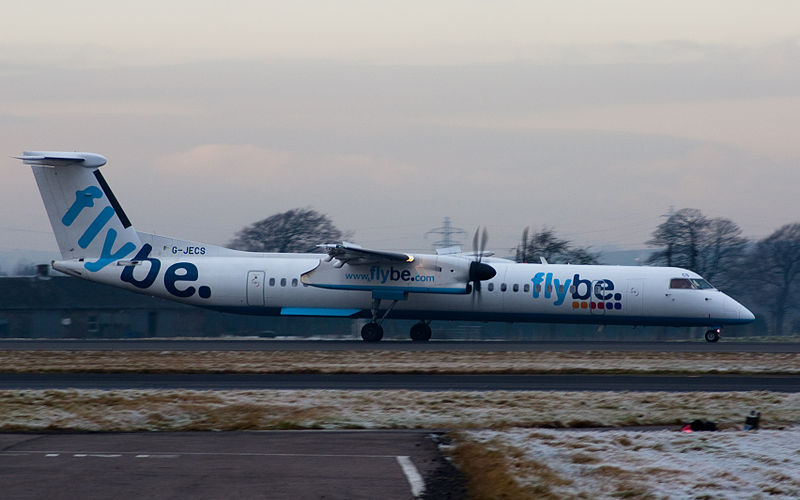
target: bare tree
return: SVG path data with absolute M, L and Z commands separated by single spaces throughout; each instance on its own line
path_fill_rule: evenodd
M 263 252 L 289 252 L 304 253 L 317 251 L 316 245 L 324 243 L 333 243 L 349 236 L 338 229 L 327 216 L 309 208 L 296 208 L 291 210 L 273 215 L 243 228 L 237 232 L 234 238 L 228 245 L 232 248 L 241 250 Z
M 550 227 L 544 227 L 539 231 L 535 232 L 529 237 L 528 227 L 523 232 L 522 242 L 515 248 L 516 262 L 538 262 L 542 256 L 549 262 L 564 262 L 574 264 L 598 264 L 598 256 L 585 248 L 572 246 L 569 240 L 561 239 L 556 236 L 554 228 Z
M 646 243 L 651 246 L 664 247 L 664 250 L 656 251 L 647 262 L 660 265 L 685 267 L 696 271 L 698 267 L 699 247 L 702 238 L 702 234 L 709 225 L 709 221 L 698 209 L 685 208 L 678 211 L 672 215 L 654 231 L 652 239 Z
M 708 280 L 716 281 L 718 286 L 726 286 L 735 281 L 735 276 L 739 271 L 749 243 L 747 239 L 743 237 L 741 228 L 729 219 L 721 218 L 709 219 L 707 226 L 701 234 L 699 253 L 699 261 L 697 271 Z
M 663 248 L 651 256 L 648 262 L 652 264 L 688 268 L 702 275 L 709 280 L 719 280 L 727 283 L 730 273 L 735 271 L 744 255 L 749 243 L 742 235 L 741 228 L 731 220 L 724 218 L 708 218 L 698 209 L 684 208 L 674 213 L 653 232 L 653 238 L 646 244 Z
M 800 223 L 786 224 L 757 243 L 750 253 L 746 267 L 749 289 L 753 300 L 761 303 L 769 309 L 773 320 L 774 332 L 779 335 L 783 333 L 786 319 L 794 311 L 798 309 L 797 299 L 800 294 L 798 287 L 800 279 Z

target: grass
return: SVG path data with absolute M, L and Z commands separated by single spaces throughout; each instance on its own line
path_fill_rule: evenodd
M 0 351 L 0 373 L 128 372 L 151 373 L 441 373 L 459 374 L 474 373 L 499 374 L 529 373 L 554 374 L 587 373 L 623 374 L 630 373 L 666 374 L 800 374 L 800 353 L 651 352 L 447 352 L 446 356 L 436 351 L 376 351 L 200 351 Z
M 378 391 L 292 390 L 215 391 L 165 390 L 0 390 L 0 431 L 64 430 L 68 431 L 213 430 L 325 429 L 365 428 L 370 429 L 425 428 L 467 429 L 520 427 L 541 428 L 625 427 L 631 424 L 629 407 L 640 407 L 634 423 L 646 426 L 677 426 L 698 418 L 714 420 L 721 429 L 740 427 L 750 409 L 762 411 L 762 428 L 778 428 L 790 426 L 800 420 L 800 393 L 746 392 L 716 393 L 713 400 L 708 393 L 547 392 L 543 391 L 433 392 L 400 390 Z
M 476 500 L 504 499 L 513 500 L 532 500 L 536 499 L 555 500 L 563 498 L 553 492 L 553 486 L 570 484 L 570 481 L 558 475 L 543 463 L 531 461 L 527 462 L 511 460 L 510 456 L 514 451 L 498 443 L 488 446 L 458 437 L 456 438 L 463 443 L 456 446 L 448 453 L 467 478 L 468 498 Z M 522 474 L 530 479 L 523 484 L 516 478 Z
M 685 434 L 673 431 L 609 430 L 571 431 L 509 429 L 462 431 L 453 434 L 452 445 L 444 450 L 469 476 L 470 491 L 477 498 L 759 498 L 767 495 L 779 498 L 799 498 L 800 491 L 800 455 L 796 444 L 800 428 L 795 427 L 785 430 L 737 431 Z M 577 444 L 590 441 L 592 446 L 576 452 Z M 502 492 L 503 496 L 494 496 L 493 492 Z

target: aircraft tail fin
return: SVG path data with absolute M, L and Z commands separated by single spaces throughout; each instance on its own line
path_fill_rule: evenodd
M 25 151 L 18 159 L 31 166 L 63 259 L 82 259 L 86 261 L 84 267 L 91 272 L 96 272 L 111 263 L 132 254 L 141 244 L 140 238 L 98 169 L 106 163 L 106 159 L 99 154 L 77 152 Z

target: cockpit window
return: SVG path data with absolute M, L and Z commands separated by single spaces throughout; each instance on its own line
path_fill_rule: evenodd
M 673 278 L 670 282 L 670 289 L 691 289 L 693 288 L 692 284 L 690 280 L 685 278 Z
M 710 283 L 703 279 L 695 278 L 674 278 L 670 280 L 670 289 L 712 289 L 714 288 Z
M 710 289 L 714 288 L 710 283 L 703 279 L 694 279 L 694 278 L 690 280 L 694 286 L 694 288 L 701 289 Z

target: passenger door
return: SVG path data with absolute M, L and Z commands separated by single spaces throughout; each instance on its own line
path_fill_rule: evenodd
M 247 305 L 252 306 L 265 306 L 265 271 L 249 271 L 247 277 L 247 286 L 246 291 L 247 301 Z

